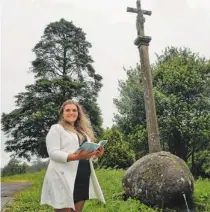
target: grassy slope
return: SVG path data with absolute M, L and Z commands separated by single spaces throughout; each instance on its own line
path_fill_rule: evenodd
M 104 193 L 107 204 L 104 205 L 96 200 L 87 201 L 84 210 L 86 212 L 90 212 L 94 211 L 101 212 L 126 212 L 124 211 L 134 212 L 145 211 L 150 212 L 157 211 L 142 204 L 138 201 L 130 199 L 126 201 L 124 201 L 119 198 L 113 198 L 113 194 L 122 192 L 121 180 L 124 173 L 124 170 L 97 170 L 96 172 L 101 186 Z M 10 205 L 10 210 L 8 211 L 15 212 L 52 212 L 54 211 L 51 207 L 47 206 L 40 206 L 40 197 L 42 184 L 45 171 L 40 171 L 42 172 L 20 175 L 18 175 L 2 178 L 2 182 L 19 181 L 19 180 L 24 181 L 24 180 L 33 182 L 33 187 L 27 189 L 22 192 L 15 195 L 16 201 Z M 194 193 L 196 202 L 202 207 L 202 209 L 198 209 L 195 211 L 210 212 L 210 180 L 198 180 L 195 184 L 195 191 Z

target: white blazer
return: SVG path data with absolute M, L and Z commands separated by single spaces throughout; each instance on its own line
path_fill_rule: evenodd
M 52 125 L 46 137 L 46 145 L 50 160 L 44 179 L 41 196 L 41 204 L 47 204 L 51 206 L 56 209 L 67 208 L 71 208 L 75 209 L 74 204 L 73 193 L 74 189 L 74 185 L 79 161 L 71 161 L 67 162 L 67 157 L 69 153 L 74 153 L 79 146 L 79 142 L 76 133 L 66 130 L 59 124 L 54 124 L 56 125 Z M 89 188 L 89 199 L 98 199 L 105 204 L 104 196 L 96 176 L 92 162 L 92 160 L 88 160 L 90 161 L 91 172 Z M 88 136 L 88 142 L 91 142 L 89 138 Z

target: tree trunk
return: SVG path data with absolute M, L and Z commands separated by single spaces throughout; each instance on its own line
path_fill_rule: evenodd
M 195 151 L 195 144 L 193 143 L 192 151 L 191 162 L 192 163 L 191 167 L 191 171 L 193 175 L 197 174 L 195 172 L 195 159 L 194 155 Z
M 181 158 L 186 162 L 187 162 L 187 149 L 184 145 L 180 144 L 177 146 L 176 147 L 175 151 L 177 156 Z

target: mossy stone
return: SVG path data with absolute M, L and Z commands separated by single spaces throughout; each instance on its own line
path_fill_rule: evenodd
M 186 197 L 187 201 L 191 200 L 194 187 L 194 179 L 186 163 L 180 158 L 168 152 L 161 151 L 156 153 L 149 154 L 143 157 L 134 163 L 126 172 L 123 178 L 123 185 L 126 195 L 130 197 L 138 199 L 142 202 L 148 205 L 153 206 L 157 206 L 162 207 L 164 206 L 171 207 L 179 205 L 182 206 L 184 202 L 184 196 Z

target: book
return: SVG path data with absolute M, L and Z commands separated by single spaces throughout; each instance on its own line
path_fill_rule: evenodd
M 76 151 L 76 152 L 80 150 L 83 150 L 88 152 L 95 151 L 101 147 L 101 146 L 104 147 L 108 141 L 109 140 L 103 140 L 98 143 L 90 143 L 86 142 L 81 145 Z

